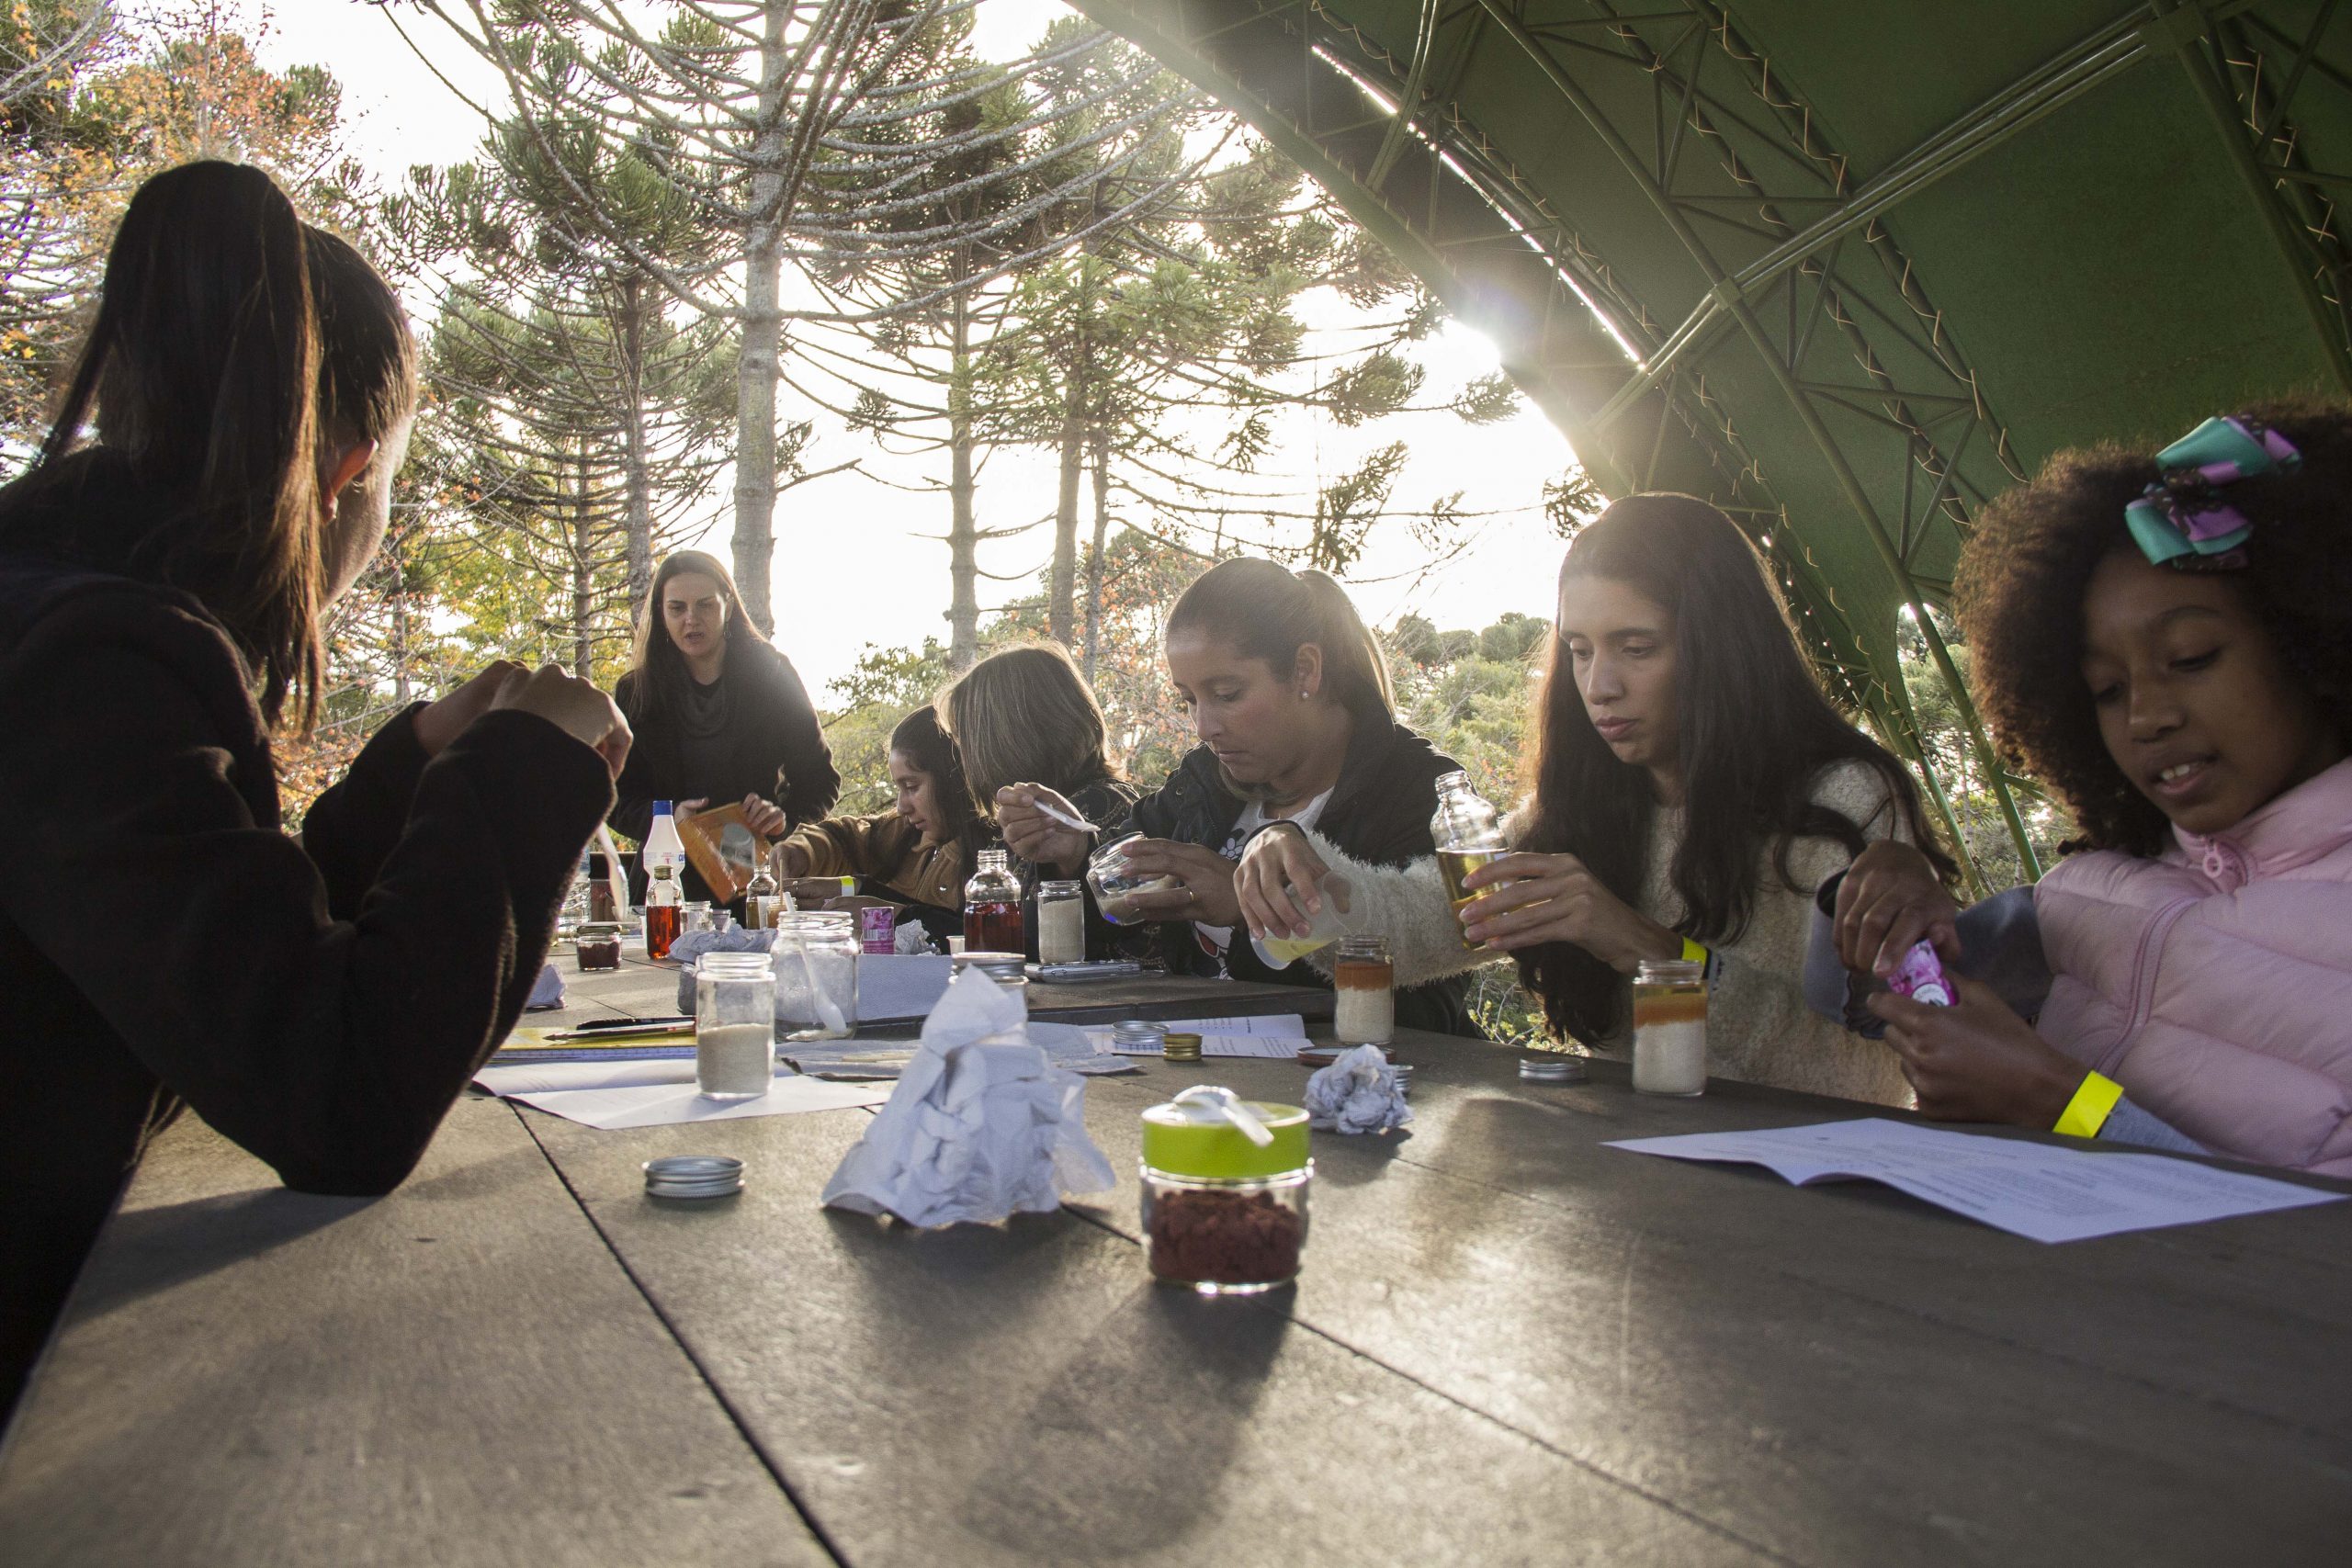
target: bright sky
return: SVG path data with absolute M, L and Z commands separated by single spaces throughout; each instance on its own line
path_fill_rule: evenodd
M 1292 416 L 1278 427 L 1283 445 L 1261 468 L 1261 479 L 1292 479 L 1300 509 L 1311 509 L 1314 492 L 1381 445 L 1406 440 L 1415 455 L 1391 498 L 1392 508 L 1412 511 L 1459 489 L 1464 511 L 1506 513 L 1479 523 L 1474 546 L 1433 572 L 1402 519 L 1383 525 L 1349 581 L 1362 611 L 1380 626 L 1415 610 L 1443 626 L 1480 626 L 1510 609 L 1547 616 L 1561 546 L 1541 515 L 1542 483 L 1568 468 L 1573 454 L 1556 430 L 1525 403 L 1514 419 L 1475 428 L 1444 412 L 1403 414 L 1347 430 L 1321 417 Z M 851 669 L 864 644 L 914 645 L 928 634 L 944 637 L 948 589 L 945 496 L 909 493 L 944 472 L 945 457 L 894 457 L 816 409 L 793 410 L 788 388 L 785 417 L 815 417 L 818 430 L 807 459 L 816 468 L 859 457 L 865 471 L 831 476 L 786 491 L 776 516 L 776 639 L 817 692 Z M 268 64 L 324 63 L 342 82 L 352 148 L 391 186 L 414 164 L 460 162 L 475 151 L 482 122 L 402 39 L 383 10 L 356 0 L 281 0 L 261 53 Z M 1001 449 L 983 470 L 978 502 L 982 527 L 1014 525 L 1051 513 L 1057 482 L 1051 453 Z M 1497 366 L 1494 345 L 1470 330 L 1453 326 L 1409 351 L 1429 371 L 1422 401 L 1438 402 Z M 458 91 L 482 104 L 503 98 L 494 73 L 434 18 L 402 6 L 399 25 Z M 980 583 L 983 611 L 1030 590 L 1051 552 L 1050 525 L 980 547 L 981 571 L 1012 580 Z M 1059 0 L 986 0 L 978 11 L 975 42 L 983 55 L 1017 57 L 1064 8 Z M 723 483 L 710 502 L 706 547 L 728 556 L 732 496 Z M 1355 317 L 1347 305 L 1325 295 L 1301 312 L 1312 326 L 1339 330 Z

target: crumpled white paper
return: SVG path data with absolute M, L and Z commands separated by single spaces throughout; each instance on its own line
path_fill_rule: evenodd
M 823 1190 L 822 1203 L 874 1214 L 888 1213 L 918 1226 L 996 1223 L 1017 1212 L 1052 1212 L 1066 1195 L 1106 1190 L 1115 1183 L 1111 1166 L 1086 1134 L 1083 1120 L 1084 1080 L 1054 1066 L 1027 1034 L 1023 999 L 974 970 L 957 976 L 924 1022 L 920 1049 L 900 1073 L 895 1091 Z
M 1411 1122 L 1414 1114 L 1398 1086 L 1398 1074 L 1377 1045 L 1364 1044 L 1338 1055 L 1330 1065 L 1317 1071 L 1307 1080 L 1305 1100 L 1311 1129 L 1353 1134 L 1388 1132 Z

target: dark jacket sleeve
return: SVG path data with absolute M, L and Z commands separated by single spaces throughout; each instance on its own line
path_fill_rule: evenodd
M 633 747 L 615 786 L 615 802 L 606 818 L 615 832 L 640 843 L 650 829 L 653 801 L 665 794 L 662 783 L 654 776 L 659 767 L 653 753 L 657 748 L 641 743 Z M 616 703 L 641 742 L 646 739 L 646 727 L 640 723 L 639 682 L 635 671 L 620 677 L 614 693 Z
M 370 739 L 342 778 L 317 797 L 303 817 L 301 841 L 325 885 L 331 918 L 350 920 L 405 828 L 415 789 L 427 760 L 415 736 L 414 719 L 426 705 L 419 702 L 396 715 Z
M 790 660 L 779 653 L 775 656 L 775 697 L 784 742 L 780 806 L 792 826 L 826 818 L 839 797 L 842 784 L 810 698 Z
M 0 791 L 18 828 L 0 839 L 0 904 L 150 1070 L 220 1131 L 270 1163 L 291 1187 L 361 1195 L 390 1190 L 412 1169 L 448 1107 L 518 1014 L 542 962 L 566 882 L 612 791 L 600 757 L 540 717 L 511 711 L 485 715 L 419 773 L 405 826 L 350 920 L 333 919 L 320 870 L 297 840 L 254 817 L 249 767 L 268 766 L 231 650 L 215 627 L 181 612 L 123 615 L 117 594 L 51 613 L 0 666 Z

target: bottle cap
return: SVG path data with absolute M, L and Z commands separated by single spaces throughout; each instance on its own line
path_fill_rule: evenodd
M 1309 1156 L 1307 1114 L 1304 1108 L 1268 1102 L 1242 1101 L 1227 1093 L 1222 1100 L 1182 1099 L 1150 1108 L 1142 1113 L 1142 1156 L 1145 1166 L 1168 1175 L 1216 1180 L 1254 1179 L 1279 1176 L 1307 1168 Z M 1217 1113 L 1219 1105 L 1228 1101 L 1255 1121 L 1270 1140 L 1261 1145 L 1231 1116 Z
M 655 800 L 652 806 L 652 812 L 655 817 L 673 815 L 673 803 L 669 800 Z
M 1162 1037 L 1163 1056 L 1167 1061 L 1195 1062 L 1202 1060 L 1203 1049 L 1201 1034 L 1194 1032 L 1165 1032 Z

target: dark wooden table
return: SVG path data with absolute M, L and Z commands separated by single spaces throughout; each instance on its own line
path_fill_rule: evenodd
M 1194 978 L 1148 973 L 1132 977 L 1062 982 L 1031 981 L 1027 993 L 1031 1016 L 1077 1025 L 1135 1018 L 1166 1021 L 1199 1016 L 1213 1005 L 1216 1016 L 1297 1013 L 1310 1020 L 1331 1018 L 1336 999 L 1329 989 L 1247 981 L 1204 982 Z M 567 993 L 564 1009 L 525 1015 L 527 1025 L 561 1028 L 605 1017 L 675 1013 L 680 967 L 628 956 L 616 971 L 578 974 L 568 956 L 560 962 Z M 920 1031 L 920 1016 L 861 1020 L 861 1033 L 882 1037 L 911 1036 Z
M 1603 1139 L 1827 1119 L 1855 1107 L 1719 1082 L 1695 1101 L 1636 1098 L 1608 1063 L 1585 1086 L 1524 1087 L 1507 1050 L 1416 1033 L 1398 1051 L 1419 1067 L 1409 1136 L 1317 1139 L 1312 1239 L 1299 1285 L 1253 1301 L 1205 1301 L 1147 1283 L 1136 1233 L 1136 1112 L 1193 1080 L 1295 1100 L 1306 1071 L 1285 1062 L 1227 1061 L 1088 1081 L 1089 1125 L 1122 1175 L 1114 1193 L 998 1228 L 924 1233 L 817 1208 L 817 1191 L 866 1122 L 857 1111 L 605 1134 L 487 1100 L 460 1103 L 415 1179 L 377 1203 L 300 1197 L 198 1124 L 163 1139 L 107 1231 L 0 1458 L 0 1559 L 11 1563 L 1036 1564 L 1041 1563 L 2344 1563 L 2352 1537 L 2352 1203 L 2050 1247 L 1983 1228 L 1868 1185 L 1796 1190 L 1760 1171 L 1659 1160 L 1600 1147 Z M 638 1168 L 658 1153 L 740 1155 L 748 1190 L 707 1208 L 648 1201 Z

